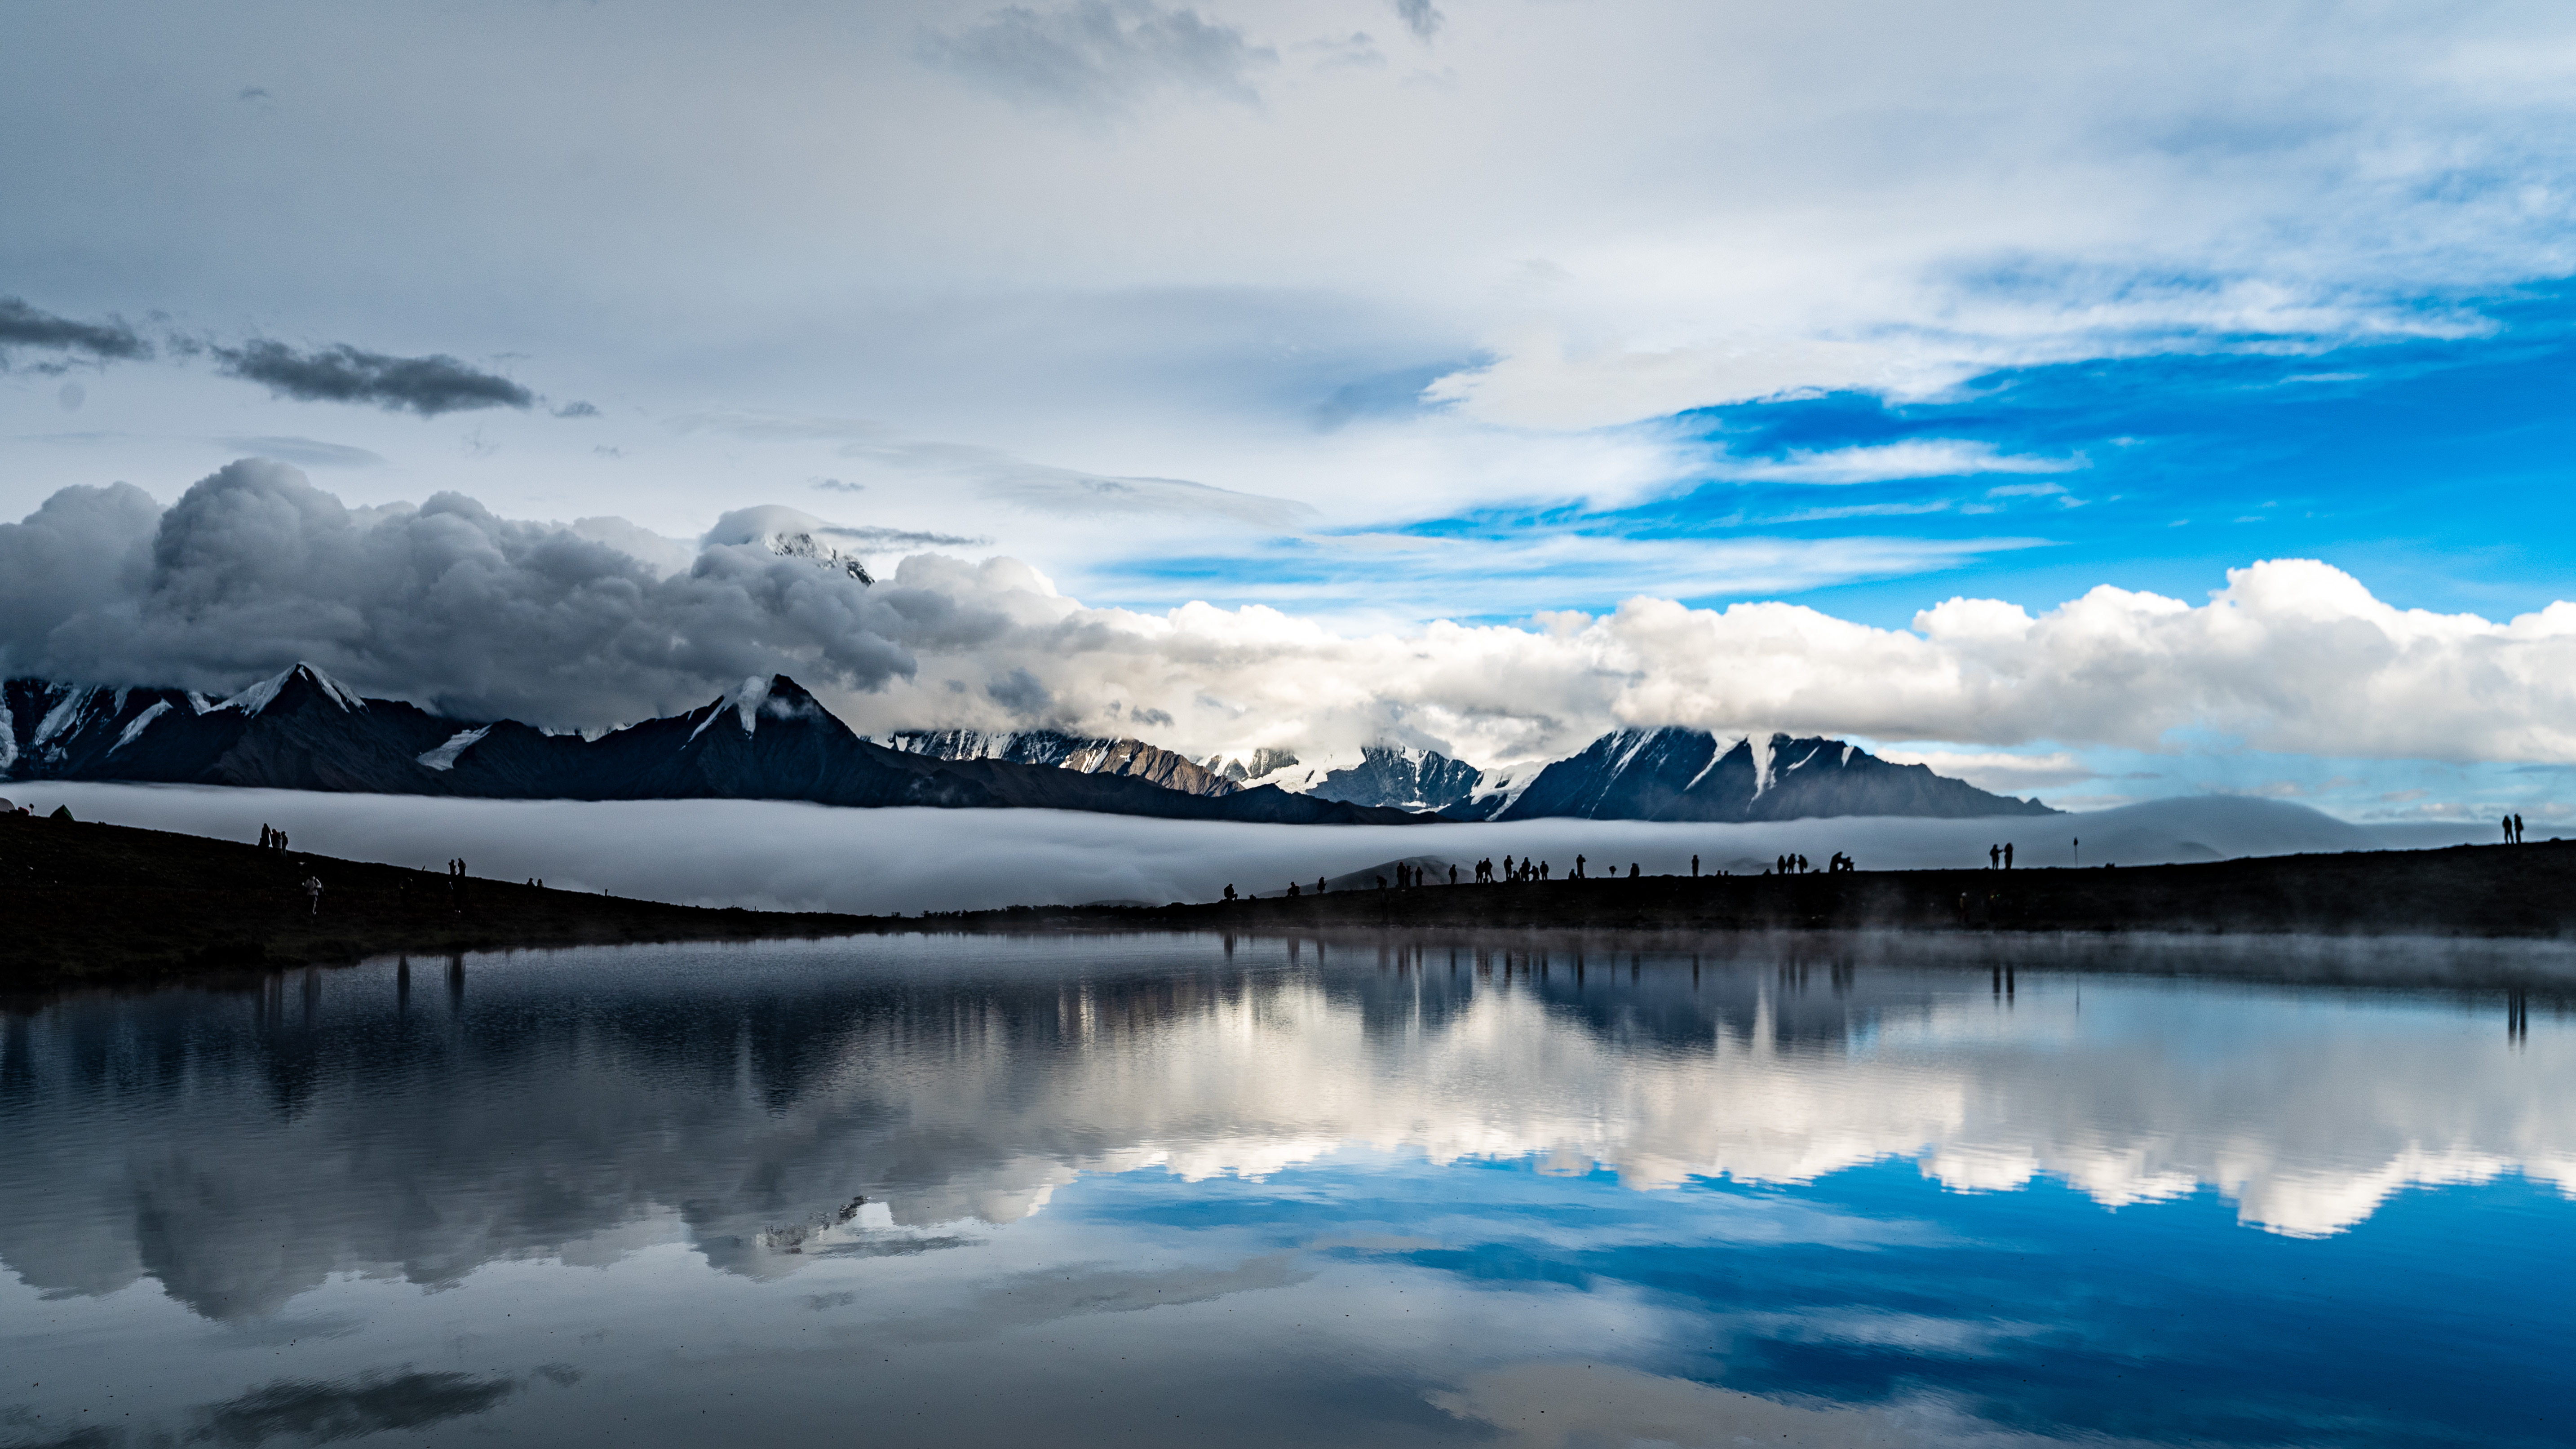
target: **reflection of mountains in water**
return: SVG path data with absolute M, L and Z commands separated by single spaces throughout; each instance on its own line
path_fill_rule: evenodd
M 676 1236 L 724 1270 L 770 1276 L 827 1254 L 938 1251 L 1026 1214 L 1078 1174 L 1158 1167 L 1185 1177 L 1276 1172 L 1355 1143 L 1430 1156 L 1589 1158 L 1650 1189 L 1705 1175 L 1785 1182 L 1897 1155 L 1953 1186 L 2001 1188 L 2052 1174 L 2113 1205 L 2223 1186 L 2250 1222 L 2301 1233 L 2348 1227 L 2405 1183 L 2473 1180 L 2512 1170 L 2576 1185 L 2576 1123 L 2549 1107 L 2576 1087 L 2576 1060 L 2561 1032 L 2529 1033 L 2517 1048 L 2445 1004 L 2109 979 L 1891 969 L 1888 946 L 1815 951 L 1754 944 L 1732 958 L 1503 946 L 1170 940 L 913 940 L 635 949 L 281 977 L 252 1004 L 202 993 L 74 1000 L 0 1023 L 0 1261 L 43 1292 L 104 1293 L 146 1277 L 209 1317 L 264 1315 L 334 1272 L 392 1273 L 428 1285 L 531 1252 L 591 1263 Z

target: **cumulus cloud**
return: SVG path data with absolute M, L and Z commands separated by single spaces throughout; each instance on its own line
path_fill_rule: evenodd
M 212 345 L 208 349 L 224 373 L 267 386 L 274 394 L 299 400 L 374 404 L 390 411 L 412 411 L 424 417 L 497 406 L 524 409 L 533 405 L 536 396 L 523 385 L 442 354 L 408 358 L 368 352 L 343 343 L 302 352 L 271 339 L 255 339 L 235 347 Z
M 587 726 L 694 703 L 746 675 L 786 671 L 826 696 L 861 730 L 1047 723 L 1115 731 L 1138 710 L 1169 715 L 1156 742 L 1197 755 L 1273 746 L 1320 753 L 1390 738 L 1490 764 L 1560 756 L 1619 725 L 1772 730 L 1991 747 L 2040 743 L 2156 750 L 2214 736 L 2260 750 L 2346 757 L 2561 763 L 2576 761 L 2576 602 L 2501 621 L 2389 606 L 2350 575 L 2315 560 L 2269 560 L 2238 569 L 2202 604 L 2104 586 L 2039 614 L 2003 601 L 1953 598 L 1888 629 L 1777 602 L 1706 609 L 1640 596 L 1605 614 L 1543 613 L 1520 625 L 1438 622 L 1417 631 L 1342 632 L 1269 606 L 1192 603 L 1161 612 L 1084 606 L 1025 563 L 915 552 L 872 587 L 842 567 L 835 533 L 870 545 L 904 538 L 771 506 L 728 513 L 681 565 L 685 548 L 613 519 L 563 525 L 508 521 L 453 492 L 413 505 L 351 509 L 278 462 L 246 459 L 198 483 L 165 514 L 135 488 L 66 488 L 21 524 L 0 526 L 0 646 L 10 670 L 99 682 L 223 688 L 305 658 L 370 689 L 476 712 Z
M 611 530 L 503 520 L 460 494 L 438 493 L 419 506 L 350 509 L 282 462 L 238 461 L 195 485 L 165 513 L 132 487 L 64 490 L 23 524 L 0 527 L 0 638 L 10 673 L 218 689 L 305 658 L 363 687 L 474 715 L 505 714 L 554 725 L 631 719 L 702 702 L 717 682 L 779 671 L 848 691 L 878 688 L 915 667 L 897 633 L 965 644 L 992 627 L 969 600 L 914 600 L 747 541 L 703 543 L 686 568 L 668 572 L 609 541 Z
M 1427 42 L 1435 36 L 1445 21 L 1445 15 L 1429 0 L 1393 0 L 1395 11 L 1407 28 L 1417 39 Z
M 1238 28 L 1204 18 L 1191 8 L 1165 9 L 1146 0 L 1084 0 L 1045 12 L 1015 5 L 996 10 L 962 31 L 929 33 L 919 47 L 922 58 L 1017 103 L 1093 115 L 1118 114 L 1155 91 L 1182 90 L 1247 103 L 1258 101 L 1251 74 L 1278 62 L 1275 48 L 1250 44 Z
M 16 350 L 27 349 L 51 354 L 47 361 L 36 364 L 34 371 L 57 372 L 77 360 L 99 363 L 144 359 L 152 355 L 153 347 L 129 324 L 118 318 L 103 322 L 84 322 L 41 311 L 16 296 L 0 296 L 0 368 L 9 365 Z

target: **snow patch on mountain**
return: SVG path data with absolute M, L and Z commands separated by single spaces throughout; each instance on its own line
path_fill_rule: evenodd
M 168 700 L 154 702 L 126 725 L 114 745 L 108 749 L 111 754 L 134 743 L 152 722 L 170 711 L 172 707 Z
M 487 725 L 475 729 L 460 731 L 438 746 L 416 757 L 418 764 L 435 771 L 449 771 L 463 752 L 485 737 L 492 727 Z
M 41 718 L 29 748 L 41 753 L 47 745 L 71 732 L 91 701 L 103 691 L 95 686 L 72 690 Z

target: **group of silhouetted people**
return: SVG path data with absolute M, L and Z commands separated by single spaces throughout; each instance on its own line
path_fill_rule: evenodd
M 1989 846 L 1990 868 L 2011 869 L 2013 864 L 2014 846 L 2010 842 Z
M 260 848 L 282 852 L 286 851 L 288 846 L 288 835 L 263 823 L 261 827 Z
M 2502 819 L 2502 826 L 2506 843 L 2513 844 L 2523 843 L 2524 829 L 2522 817 L 2517 813 L 2505 815 Z

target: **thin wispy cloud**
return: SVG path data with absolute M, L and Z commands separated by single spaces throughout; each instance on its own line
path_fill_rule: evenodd
M 382 456 L 367 449 L 292 435 L 230 435 L 215 440 L 224 447 L 239 453 L 272 458 L 304 467 L 325 468 L 364 468 L 382 466 L 386 461 Z
M 1994 474 L 2058 474 L 2087 467 L 2084 459 L 2010 454 L 1986 442 L 1974 440 L 1921 439 L 1881 445 L 1789 452 L 1777 457 L 1720 457 L 1708 469 L 1713 477 L 1745 481 L 1845 485 L 1908 479 L 1967 477 Z M 1998 489 L 1997 496 L 2010 496 L 2011 489 Z
M 999 450 L 952 444 L 848 444 L 840 452 L 912 476 L 933 475 L 965 482 L 988 502 L 1038 513 L 1078 517 L 1119 516 L 1192 516 L 1269 529 L 1290 528 L 1315 516 L 1313 507 L 1294 500 L 1243 493 L 1189 480 L 1091 473 L 1017 458 Z

